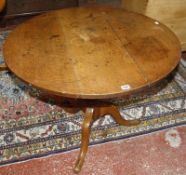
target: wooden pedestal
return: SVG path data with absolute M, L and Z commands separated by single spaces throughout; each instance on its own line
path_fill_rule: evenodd
M 140 123 L 140 120 L 132 120 L 130 121 L 123 119 L 119 112 L 117 107 L 115 106 L 108 106 L 106 107 L 100 107 L 81 109 L 83 110 L 85 114 L 84 119 L 82 126 L 82 134 L 80 152 L 77 161 L 75 165 L 74 171 L 75 173 L 79 173 L 80 172 L 83 165 L 86 154 L 88 149 L 90 132 L 91 127 L 94 121 L 95 121 L 99 118 L 104 116 L 104 115 L 108 114 L 112 115 L 112 116 L 118 124 L 128 126 L 136 125 Z M 70 113 L 75 113 L 79 110 L 76 108 L 65 108 L 66 111 Z

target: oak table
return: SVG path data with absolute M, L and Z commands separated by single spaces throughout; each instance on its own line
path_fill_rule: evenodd
M 141 15 L 119 9 L 100 7 L 86 7 L 81 8 L 75 8 L 53 11 L 36 17 L 20 25 L 10 34 L 5 43 L 3 49 L 5 60 L 5 65 L 1 65 L 2 69 L 6 67 L 22 80 L 34 86 L 53 94 L 73 100 L 100 100 L 111 99 L 119 97 L 125 97 L 150 87 L 168 75 L 178 64 L 181 53 L 180 43 L 174 34 L 165 26 L 159 22 Z M 138 124 L 139 120 L 127 121 L 121 116 L 116 106 L 110 105 L 89 106 L 86 102 L 82 110 L 85 112 L 82 128 L 82 138 L 80 152 L 74 171 L 78 173 L 81 169 L 88 148 L 90 128 L 93 122 L 106 114 L 111 114 L 117 123 L 128 126 Z M 78 112 L 77 105 L 76 108 L 65 108 L 69 112 Z

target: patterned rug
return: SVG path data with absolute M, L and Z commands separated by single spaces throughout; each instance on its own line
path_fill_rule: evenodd
M 82 111 L 74 115 L 65 113 L 55 99 L 48 97 L 47 100 L 41 100 L 42 93 L 31 87 L 26 85 L 8 71 L 4 71 L 0 73 L 0 165 L 16 162 L 55 153 L 74 149 L 79 147 L 80 141 L 81 125 L 83 120 Z M 139 118 L 143 121 L 140 125 L 131 127 L 120 126 L 113 121 L 112 116 L 108 115 L 96 121 L 93 126 L 90 140 L 91 144 L 101 143 L 118 139 L 122 139 L 152 132 L 173 126 L 186 124 L 186 67 L 180 63 L 177 70 L 174 74 L 174 78 L 170 77 L 163 81 L 162 80 L 161 86 L 157 87 L 159 91 L 155 93 L 148 93 L 146 96 L 142 95 L 133 97 L 127 100 L 119 99 L 112 103 L 117 103 L 123 117 L 127 119 L 132 119 Z M 1 49 L 4 41 L 10 31 L 0 32 L 0 47 Z M 3 60 L 2 51 L 0 50 L 0 61 L 2 64 Z

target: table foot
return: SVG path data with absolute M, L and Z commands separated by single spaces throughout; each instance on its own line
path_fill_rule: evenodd
M 79 173 L 80 172 L 83 165 L 86 154 L 88 149 L 90 132 L 91 125 L 92 125 L 94 121 L 101 117 L 102 117 L 107 114 L 110 114 L 118 124 L 128 126 L 136 125 L 140 123 L 140 120 L 126 120 L 121 116 L 119 111 L 117 107 L 113 106 L 102 107 L 88 108 L 85 111 L 85 116 L 82 127 L 82 134 L 80 151 L 77 162 L 76 162 L 74 170 L 75 173 Z
M 74 171 L 75 173 L 79 173 L 80 172 L 83 165 L 84 161 L 88 148 L 89 141 L 90 129 L 93 122 L 93 117 L 94 109 L 92 108 L 87 108 L 85 112 L 85 118 L 83 122 L 82 129 L 82 133 L 81 144 L 80 151 L 77 161 L 75 165 Z
M 122 117 L 117 107 L 116 106 L 112 106 L 110 107 L 100 108 L 103 110 L 103 114 L 108 114 L 112 115 L 112 116 L 116 122 L 117 123 L 121 125 L 128 126 L 132 126 L 140 124 L 141 121 L 137 119 L 135 120 L 127 120 Z

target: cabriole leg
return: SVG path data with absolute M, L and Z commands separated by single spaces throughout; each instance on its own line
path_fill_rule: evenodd
M 80 151 L 77 161 L 75 165 L 74 171 L 75 173 L 79 173 L 81 170 L 87 151 L 89 143 L 89 139 L 91 126 L 93 122 L 93 117 L 94 109 L 92 108 L 87 108 L 85 114 L 85 116 L 82 127 L 82 133 L 81 144 Z

